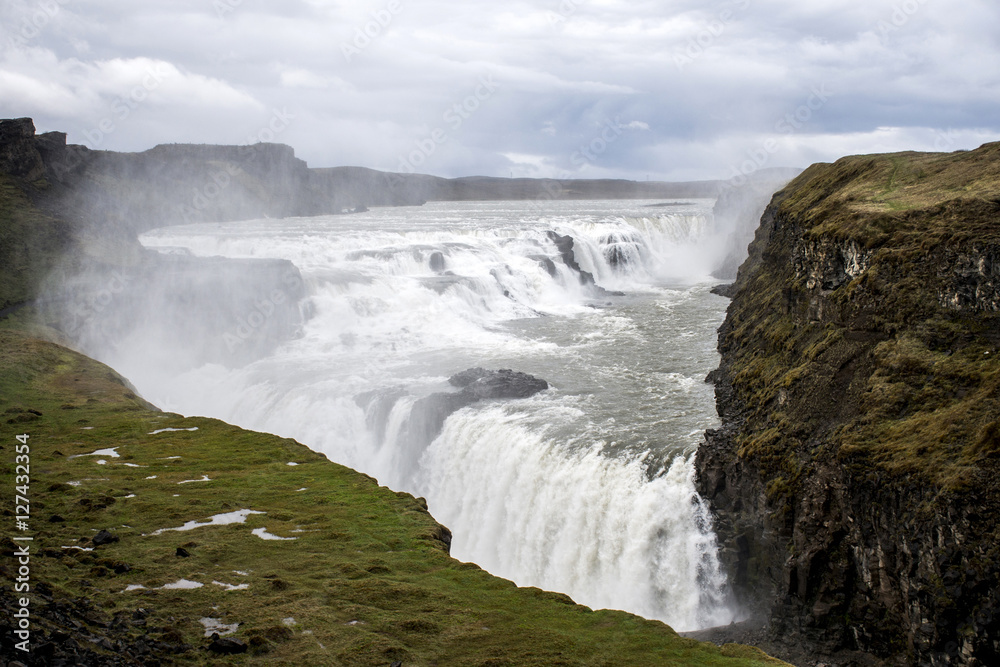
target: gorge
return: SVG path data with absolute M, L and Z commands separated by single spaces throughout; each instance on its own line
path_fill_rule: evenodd
M 44 429 L 63 455 L 85 454 L 114 444 L 93 439 L 92 426 L 120 434 L 133 466 L 174 452 L 108 420 L 141 416 L 144 435 L 164 428 L 200 429 L 177 435 L 206 462 L 185 470 L 181 483 L 229 469 L 237 439 L 268 452 L 241 465 L 281 480 L 285 495 L 320 483 L 297 476 L 326 460 L 289 441 L 289 436 L 354 466 L 367 446 L 382 456 L 371 470 L 394 494 L 347 470 L 323 490 L 350 505 L 370 491 L 348 499 L 338 485 L 370 485 L 388 514 L 419 525 L 390 528 L 320 518 L 324 531 L 364 553 L 295 573 L 274 551 L 276 579 L 302 592 L 322 580 L 323 604 L 337 626 L 313 619 L 343 654 L 379 655 L 388 661 L 442 660 L 441 664 L 551 664 L 603 655 L 604 664 L 760 664 L 763 655 L 730 644 L 722 650 L 668 633 L 664 626 L 627 615 L 584 616 L 568 597 L 539 593 L 527 615 L 573 614 L 584 625 L 552 643 L 551 625 L 541 621 L 519 652 L 486 642 L 471 662 L 461 656 L 480 629 L 452 615 L 469 604 L 400 553 L 432 553 L 433 568 L 461 578 L 468 590 L 506 589 L 474 567 L 436 560 L 452 537 L 426 513 L 429 509 L 453 531 L 486 518 L 511 523 L 500 510 L 482 502 L 491 486 L 511 493 L 535 489 L 537 503 L 572 517 L 528 513 L 516 538 L 451 546 L 483 563 L 542 563 L 525 583 L 570 592 L 577 602 L 620 609 L 622 589 L 654 592 L 633 597 L 631 610 L 688 629 L 753 618 L 711 636 L 755 644 L 796 664 L 992 665 L 997 659 L 996 452 L 1000 446 L 1000 150 L 848 157 L 832 165 L 814 165 L 773 197 L 762 183 L 753 194 L 719 190 L 719 183 L 633 189 L 637 202 L 583 205 L 551 184 L 400 181 L 386 191 L 388 175 L 340 171 L 340 195 L 284 147 L 159 147 L 140 155 L 91 154 L 6 120 L 0 154 L 4 187 L 4 407 L 11 427 Z M 234 498 L 251 497 L 240 481 L 181 500 L 165 493 L 143 510 L 132 499 L 149 474 L 79 490 L 77 464 L 40 450 L 52 481 L 41 502 L 71 521 L 50 523 L 48 540 L 93 526 L 161 528 L 225 511 Z M 391 456 L 386 444 L 406 440 L 401 420 L 417 406 L 451 401 L 446 378 L 470 367 L 509 368 L 526 358 L 533 366 L 517 367 L 555 385 L 514 408 L 501 402 L 430 417 L 419 447 L 426 460 Z M 95 414 L 84 394 L 42 399 L 23 389 L 23 367 L 42 379 L 91 363 L 22 337 L 28 332 L 102 354 L 140 388 L 104 377 Z M 181 577 L 173 550 L 210 550 L 234 558 L 215 537 L 161 544 L 160 554 L 123 527 L 123 544 L 81 546 L 115 551 L 130 584 L 155 587 Z M 115 558 L 43 559 L 53 601 L 80 599 L 82 579 L 109 591 Z M 241 636 L 260 655 L 313 655 L 310 636 L 243 606 Z M 158 654 L 197 644 L 196 610 L 209 609 L 150 590 L 142 605 L 190 619 L 178 634 L 143 639 Z M 252 497 L 285 504 L 266 527 L 299 548 L 312 528 L 305 506 L 253 486 Z M 562 573 L 590 568 L 596 577 L 553 586 L 551 561 L 527 561 L 525 551 L 555 554 Z M 142 630 L 123 621 L 103 634 L 132 656 Z M 323 351 L 335 350 L 337 384 L 303 371 Z M 228 420 L 279 435 L 248 434 L 211 420 L 151 410 L 135 393 L 163 408 Z M 591 552 L 579 536 L 600 535 L 626 520 L 639 541 L 595 541 Z M 387 209 L 336 217 L 345 208 L 440 199 L 412 212 Z M 346 623 L 371 625 L 366 647 L 342 637 Z M 708 289 L 740 266 L 727 303 Z M 625 184 L 562 185 L 623 198 Z M 488 625 L 514 636 L 518 615 L 495 613 Z M 123 620 L 137 606 L 96 593 Z M 281 586 L 255 580 L 250 585 L 279 605 Z M 565 457 L 553 443 L 604 443 Z M 413 306 L 412 322 L 400 329 L 389 313 Z M 713 388 L 721 422 L 700 407 Z M 547 485 L 561 474 L 567 489 L 584 491 L 560 495 Z M 490 466 L 475 478 L 466 462 L 477 458 Z M 646 208 L 647 198 L 675 200 L 669 208 Z M 757 229 L 744 263 L 739 242 Z M 322 619 L 315 608 L 294 611 L 295 618 Z M 143 369 L 177 366 L 172 379 Z M 615 633 L 617 653 L 595 646 Z M 642 357 L 621 347 L 652 342 Z

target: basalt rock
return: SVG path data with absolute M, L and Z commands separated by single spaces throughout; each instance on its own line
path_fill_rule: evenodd
M 1000 533 L 994 518 L 1000 509 L 1000 318 L 997 306 L 997 261 L 1000 256 L 1000 143 L 965 154 L 862 156 L 810 168 L 775 197 L 762 218 L 749 254 L 728 294 L 733 299 L 718 338 L 722 364 L 712 375 L 722 427 L 708 432 L 696 460 L 698 489 L 713 507 L 723 560 L 737 599 L 748 613 L 768 620 L 764 648 L 797 664 L 1000 665 Z
M 459 410 L 484 400 L 523 399 L 546 390 L 549 386 L 547 382 L 527 374 L 508 369 L 492 370 L 473 368 L 454 375 L 449 380 L 450 385 L 462 388 L 457 392 L 438 392 L 418 400 L 413 406 L 408 427 L 408 441 L 407 449 L 414 465 L 426 446 L 439 434 L 447 418 Z

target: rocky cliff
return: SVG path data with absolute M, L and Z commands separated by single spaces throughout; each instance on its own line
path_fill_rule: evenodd
M 799 664 L 995 665 L 1000 663 L 1000 543 L 996 518 L 1000 503 L 1000 143 L 967 153 L 858 156 L 810 168 L 772 198 L 730 295 L 733 299 L 718 339 L 723 364 L 713 375 L 722 428 L 709 432 L 697 458 L 699 490 L 713 505 L 724 558 L 740 602 L 748 611 L 769 620 L 766 644 Z

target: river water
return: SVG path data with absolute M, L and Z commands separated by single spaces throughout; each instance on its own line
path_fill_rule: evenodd
M 693 485 L 693 456 L 705 429 L 717 426 L 712 387 L 703 378 L 719 363 L 714 343 L 727 301 L 710 293 L 723 239 L 713 225 L 710 200 L 686 200 L 655 207 L 643 201 L 430 203 L 422 207 L 386 208 L 353 215 L 169 227 L 149 232 L 140 238 L 147 247 L 202 256 L 287 258 L 299 268 L 306 283 L 306 318 L 300 335 L 265 357 L 238 368 L 209 364 L 177 373 L 143 363 L 141 357 L 118 350 L 104 359 L 134 382 L 144 397 L 168 411 L 219 418 L 244 427 L 291 437 L 339 462 L 376 477 L 381 484 L 426 498 L 433 516 L 453 531 L 452 555 L 519 583 L 562 592 L 593 608 L 623 609 L 687 631 L 731 622 L 709 516 Z M 449 389 L 447 377 L 470 367 L 511 368 L 549 381 L 550 389 L 527 399 L 480 402 L 448 416 L 440 432 L 415 439 L 406 427 L 419 398 Z M 603 294 L 584 283 L 560 253 L 550 232 L 574 238 L 574 259 L 601 287 L 621 294 Z

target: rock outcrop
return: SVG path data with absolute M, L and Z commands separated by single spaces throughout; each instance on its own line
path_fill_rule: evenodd
M 794 169 L 762 169 L 752 174 L 749 178 L 735 179 L 726 183 L 721 190 L 713 208 L 714 227 L 717 234 L 726 238 L 725 254 L 715 274 L 719 279 L 730 280 L 735 278 L 739 267 L 747 257 L 749 244 L 753 239 L 759 222 L 773 194 L 801 172 Z
M 426 446 L 440 431 L 448 416 L 461 409 L 483 400 L 527 398 L 548 388 L 548 382 L 528 374 L 507 369 L 491 370 L 473 368 L 449 377 L 449 384 L 462 389 L 457 392 L 438 392 L 418 400 L 413 406 L 410 425 L 411 439 L 419 447 Z
M 731 293 L 733 300 L 718 340 L 723 364 L 713 375 L 722 428 L 709 432 L 697 456 L 698 488 L 716 512 L 716 527 L 736 596 L 747 611 L 770 621 L 767 647 L 798 664 L 1000 665 L 1000 533 L 995 518 L 1000 507 L 1000 319 L 997 307 L 997 261 L 1000 256 L 1000 143 L 966 153 L 862 156 L 810 168 L 771 200 Z

